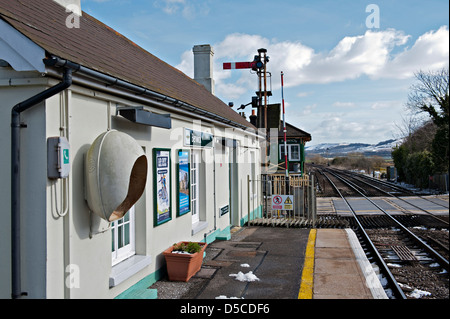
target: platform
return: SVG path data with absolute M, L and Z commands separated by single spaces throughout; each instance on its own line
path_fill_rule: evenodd
M 312 299 L 388 299 L 376 275 L 366 257 L 353 231 L 349 229 L 318 229 L 315 243 L 313 285 Z
M 197 299 L 236 298 L 251 299 L 382 299 L 387 298 L 353 231 L 349 229 L 316 229 L 265 227 L 243 227 L 232 232 L 231 241 L 217 241 L 208 245 L 201 271 L 191 279 L 189 283 L 169 283 L 172 290 L 188 291 L 178 298 Z M 158 298 L 164 299 L 166 297 L 158 291 Z M 158 285 L 164 292 L 164 281 Z

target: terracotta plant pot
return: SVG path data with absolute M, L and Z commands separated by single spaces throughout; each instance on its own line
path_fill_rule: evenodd
M 169 279 L 171 281 L 181 281 L 186 282 L 200 270 L 202 264 L 204 252 L 206 248 L 207 244 L 199 242 L 198 244 L 202 246 L 200 251 L 196 253 L 192 254 L 186 254 L 172 253 L 173 249 L 173 245 L 162 253 L 165 257 Z M 184 243 L 189 243 L 187 242 L 181 242 L 177 244 Z

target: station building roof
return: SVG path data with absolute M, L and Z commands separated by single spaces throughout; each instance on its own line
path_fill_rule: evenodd
M 296 138 L 301 139 L 305 142 L 311 141 L 311 134 L 296 127 L 286 122 L 286 131 L 287 129 L 286 136 L 288 138 Z M 284 138 L 283 126 L 283 122 L 281 120 L 280 124 L 280 128 L 278 132 L 279 139 L 280 138 Z
M 256 128 L 218 98 L 212 94 L 204 87 L 180 71 L 153 55 L 110 27 L 83 11 L 78 28 L 68 28 L 65 23 L 69 15 L 65 8 L 52 0 L 35 0 L 31 1 L 11 0 L 0 0 L 0 17 L 10 25 L 46 51 L 49 56 L 55 56 L 81 65 L 85 67 L 114 77 L 157 93 L 162 94 L 230 120 L 243 126 L 254 129 Z

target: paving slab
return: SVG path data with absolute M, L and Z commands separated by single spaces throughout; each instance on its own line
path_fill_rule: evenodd
M 340 229 L 318 229 L 315 248 L 314 271 L 313 299 L 373 299 L 372 293 L 366 285 L 365 277 L 361 270 L 349 241 L 346 230 Z
M 158 298 L 165 298 L 178 295 L 184 299 L 214 299 L 220 296 L 249 299 L 291 299 L 304 298 L 321 299 L 374 299 L 373 289 L 368 287 L 366 278 L 378 278 L 373 273 L 355 235 L 351 230 L 337 229 L 320 229 L 316 230 L 297 228 L 257 227 L 243 227 L 233 233 L 230 240 L 213 242 L 207 247 L 205 260 L 200 271 L 187 283 L 158 282 L 153 288 L 158 288 Z M 248 282 L 236 280 L 237 273 L 249 274 L 250 270 L 257 280 Z M 173 294 L 171 291 L 180 289 L 183 293 Z M 303 294 L 304 286 L 311 293 Z M 308 245 L 308 259 L 305 254 Z M 381 299 L 384 292 L 381 287 Z
M 208 264 L 222 265 L 196 298 L 201 299 L 213 299 L 221 295 L 223 296 L 250 299 L 296 299 L 299 291 L 304 255 L 309 229 L 294 229 L 266 227 L 248 227 L 245 234 L 240 233 L 239 242 L 236 242 L 236 238 L 226 242 L 215 242 L 209 245 L 210 248 L 219 248 L 223 251 Z M 259 280 L 248 282 L 241 282 L 229 276 L 240 272 L 247 274 L 251 271 Z M 246 263 L 251 267 L 242 267 Z

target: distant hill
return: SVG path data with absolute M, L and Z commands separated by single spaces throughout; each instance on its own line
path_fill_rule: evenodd
M 361 153 L 367 156 L 377 156 L 386 157 L 390 158 L 393 147 L 401 144 L 401 140 L 391 139 L 376 144 L 354 143 L 324 143 L 316 145 L 310 146 L 305 147 L 306 154 L 307 156 L 315 154 L 318 154 L 325 157 L 331 157 L 344 156 L 350 153 Z

